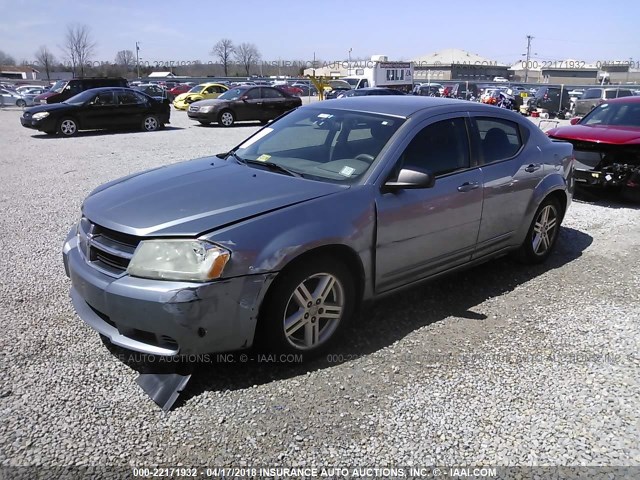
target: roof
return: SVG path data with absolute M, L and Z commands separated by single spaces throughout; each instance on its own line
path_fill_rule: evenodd
M 489 66 L 506 66 L 495 61 L 461 49 L 450 48 L 411 59 L 415 66 L 433 66 L 459 64 L 476 65 L 480 66 L 484 65 Z
M 161 78 L 168 77 L 175 77 L 175 75 L 171 72 L 151 72 L 147 77 L 149 78 L 154 77 L 152 78 L 156 78 L 163 77 Z
M 496 107 L 475 102 L 471 104 L 462 100 L 444 98 L 407 95 L 402 96 L 369 96 L 347 97 L 338 99 L 312 103 L 301 108 L 330 109 L 349 110 L 382 114 L 403 117 L 408 117 L 419 111 L 429 108 L 434 108 L 443 106 L 484 108 L 494 112 Z
M 34 72 L 38 73 L 40 72 L 36 69 L 32 67 L 28 66 L 20 66 L 4 65 L 0 65 L 0 72 L 5 73 L 30 73 Z

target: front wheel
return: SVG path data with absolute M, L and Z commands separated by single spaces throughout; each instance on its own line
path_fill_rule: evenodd
M 260 333 L 262 337 L 257 340 L 271 350 L 290 353 L 302 353 L 309 357 L 315 356 L 325 350 L 338 336 L 352 315 L 355 308 L 356 297 L 353 276 L 345 266 L 329 257 L 323 257 L 308 260 L 304 260 L 282 272 L 269 293 L 260 318 Z
M 233 113 L 229 110 L 224 110 L 226 111 L 221 112 L 218 119 L 218 123 L 225 127 L 231 127 L 235 122 L 235 117 Z
M 549 257 L 556 243 L 562 219 L 561 209 L 557 200 L 553 198 L 547 198 L 542 203 L 537 210 L 524 242 L 516 253 L 519 260 L 528 264 L 538 264 L 543 262 Z
M 19 99 L 18 101 L 17 99 L 16 106 L 23 108 L 26 106 L 26 101 L 21 99 Z
M 148 115 L 143 119 L 142 124 L 142 129 L 145 131 L 155 131 L 159 129 L 160 127 L 160 123 L 157 117 L 153 115 Z
M 76 120 L 72 118 L 66 117 L 61 119 L 58 125 L 57 132 L 60 136 L 68 137 L 75 136 L 78 131 L 78 126 Z

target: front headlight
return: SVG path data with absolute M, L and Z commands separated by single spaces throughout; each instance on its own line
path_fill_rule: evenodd
M 205 107 L 200 107 L 199 112 L 204 113 L 210 113 L 212 111 L 213 107 L 211 106 L 203 106 Z
M 167 280 L 177 280 L 203 282 L 219 278 L 222 274 L 223 270 L 231 255 L 229 251 L 217 245 L 202 240 L 174 239 L 166 240 L 149 240 L 143 241 L 138 245 L 126 272 L 133 276 L 147 278 Z
M 49 116 L 49 112 L 40 112 L 35 114 L 31 117 L 35 120 L 40 120 Z

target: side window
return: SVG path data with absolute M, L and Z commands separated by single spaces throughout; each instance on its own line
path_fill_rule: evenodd
M 245 95 L 250 99 L 259 99 L 260 97 L 260 89 L 258 88 L 252 88 L 245 92 L 244 96 Z
M 631 96 L 633 95 L 631 91 L 629 90 L 619 90 L 618 93 L 617 97 L 624 97 Z
M 367 88 L 369 87 L 368 82 L 368 80 L 366 79 L 364 79 L 361 84 L 361 88 Z
M 117 97 L 117 103 L 120 105 L 128 105 L 144 103 L 145 97 L 136 93 L 127 91 L 120 91 L 116 93 Z
M 275 89 L 271 88 L 264 88 L 264 87 L 260 90 L 262 90 L 262 98 L 283 98 L 284 94 L 281 92 Z
M 470 167 L 469 153 L 466 124 L 464 118 L 455 118 L 438 122 L 430 125 L 421 130 L 413 139 L 402 154 L 402 168 L 416 167 L 429 170 L 437 176 Z
M 520 129 L 517 123 L 506 120 L 495 118 L 475 118 L 475 122 L 480 138 L 480 147 L 486 164 L 513 157 L 521 149 L 523 142 L 520 133 Z
M 90 86 L 86 86 L 83 88 L 81 84 L 77 81 L 70 81 L 67 87 L 68 87 L 70 92 L 75 95 L 76 94 L 91 87 Z
M 601 90 L 599 89 L 588 89 L 584 94 L 582 98 L 583 99 L 591 99 L 600 98 L 601 96 Z
M 113 92 L 100 92 L 95 98 L 92 103 L 96 105 L 113 105 L 114 103 Z

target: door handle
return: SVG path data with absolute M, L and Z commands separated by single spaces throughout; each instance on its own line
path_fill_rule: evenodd
M 477 189 L 481 185 L 477 182 L 466 182 L 456 188 L 460 192 L 468 192 Z
M 529 173 L 532 173 L 540 169 L 542 165 L 538 164 L 529 164 L 524 170 Z

